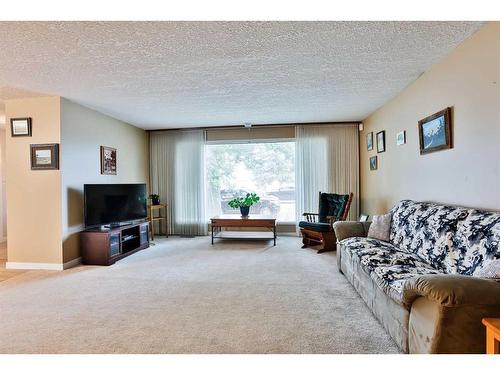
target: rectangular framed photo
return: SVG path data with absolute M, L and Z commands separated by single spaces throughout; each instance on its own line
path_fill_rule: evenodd
M 386 148 L 385 147 L 385 131 L 381 131 L 376 133 L 377 151 L 377 153 L 385 152 Z
M 406 133 L 403 129 L 403 131 L 398 132 L 396 138 L 396 143 L 398 146 L 403 145 L 406 143 Z
M 366 141 L 367 143 L 367 150 L 369 151 L 373 150 L 373 132 L 369 132 L 367 135 Z
M 359 222 L 367 222 L 369 217 L 369 215 L 367 214 L 362 214 L 364 213 L 360 214 L 359 218 L 358 219 Z
M 106 175 L 117 175 L 117 166 L 116 149 L 111 147 L 104 146 L 100 146 L 101 171 L 101 174 Z
M 378 168 L 378 160 L 377 156 L 372 156 L 371 158 L 370 156 L 369 162 L 370 166 L 370 170 L 377 170 Z
M 10 119 L 11 127 L 11 136 L 13 137 L 32 136 L 32 119 L 29 117 L 25 118 L 12 118 Z
M 449 107 L 423 119 L 418 122 L 420 153 L 421 155 L 445 149 L 449 149 L 452 148 L 451 130 L 451 108 Z
M 55 170 L 59 169 L 59 144 L 30 144 L 31 164 L 31 170 Z

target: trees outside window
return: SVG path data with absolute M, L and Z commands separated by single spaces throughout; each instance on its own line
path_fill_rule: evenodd
M 259 202 L 251 208 L 250 213 L 276 217 L 281 222 L 295 222 L 295 142 L 264 142 L 260 143 L 238 144 L 233 143 L 223 144 L 206 144 L 206 179 L 207 213 L 209 218 L 221 214 L 236 213 L 240 212 L 231 208 L 226 204 L 236 196 L 251 192 L 257 193 L 261 198 Z

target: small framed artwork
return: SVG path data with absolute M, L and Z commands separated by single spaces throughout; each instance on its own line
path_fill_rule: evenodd
M 14 137 L 28 136 L 32 136 L 32 119 L 28 117 L 26 118 L 13 118 L 10 120 L 11 126 L 11 136 Z
M 117 167 L 116 150 L 117 149 L 105 146 L 100 146 L 101 164 L 101 174 L 108 175 L 117 175 Z
M 367 146 L 367 150 L 369 151 L 373 150 L 373 132 L 371 132 L 367 134 L 367 140 L 366 138 Z
M 406 143 L 406 132 L 404 131 L 400 131 L 399 133 L 398 131 L 396 138 L 396 142 L 398 146 L 403 145 Z
M 359 218 L 358 219 L 359 222 L 367 222 L 369 217 L 369 215 L 367 214 L 360 214 Z
M 445 149 L 449 149 L 452 148 L 451 130 L 451 108 L 449 107 L 421 120 L 418 123 L 419 136 L 420 154 L 425 154 Z
M 370 166 L 370 170 L 377 170 L 378 166 L 378 163 L 377 156 L 372 156 L 371 158 L 370 156 L 369 162 Z
M 377 149 L 377 153 L 385 152 L 385 131 L 381 131 L 376 133 Z
M 31 170 L 55 170 L 59 169 L 59 144 L 30 144 L 31 162 Z

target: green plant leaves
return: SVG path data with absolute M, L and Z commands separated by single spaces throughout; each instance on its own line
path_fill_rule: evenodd
M 260 200 L 260 197 L 255 193 L 247 193 L 245 197 L 237 197 L 228 202 L 228 204 L 230 207 L 235 209 L 241 207 L 249 207 L 256 203 Z

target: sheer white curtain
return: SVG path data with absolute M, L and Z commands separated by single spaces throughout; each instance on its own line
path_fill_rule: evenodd
M 306 125 L 296 125 L 296 166 L 297 216 L 301 221 L 302 212 L 318 212 L 318 191 L 342 194 L 354 193 L 353 199 L 349 215 L 349 220 L 356 220 L 359 213 L 359 147 L 358 128 L 357 124 L 347 125 Z
M 207 235 L 207 225 L 204 215 L 204 191 L 204 134 L 203 130 L 150 132 L 150 166 L 151 192 L 159 194 L 162 201 L 168 204 L 167 215 L 169 228 L 169 233 L 185 235 Z

